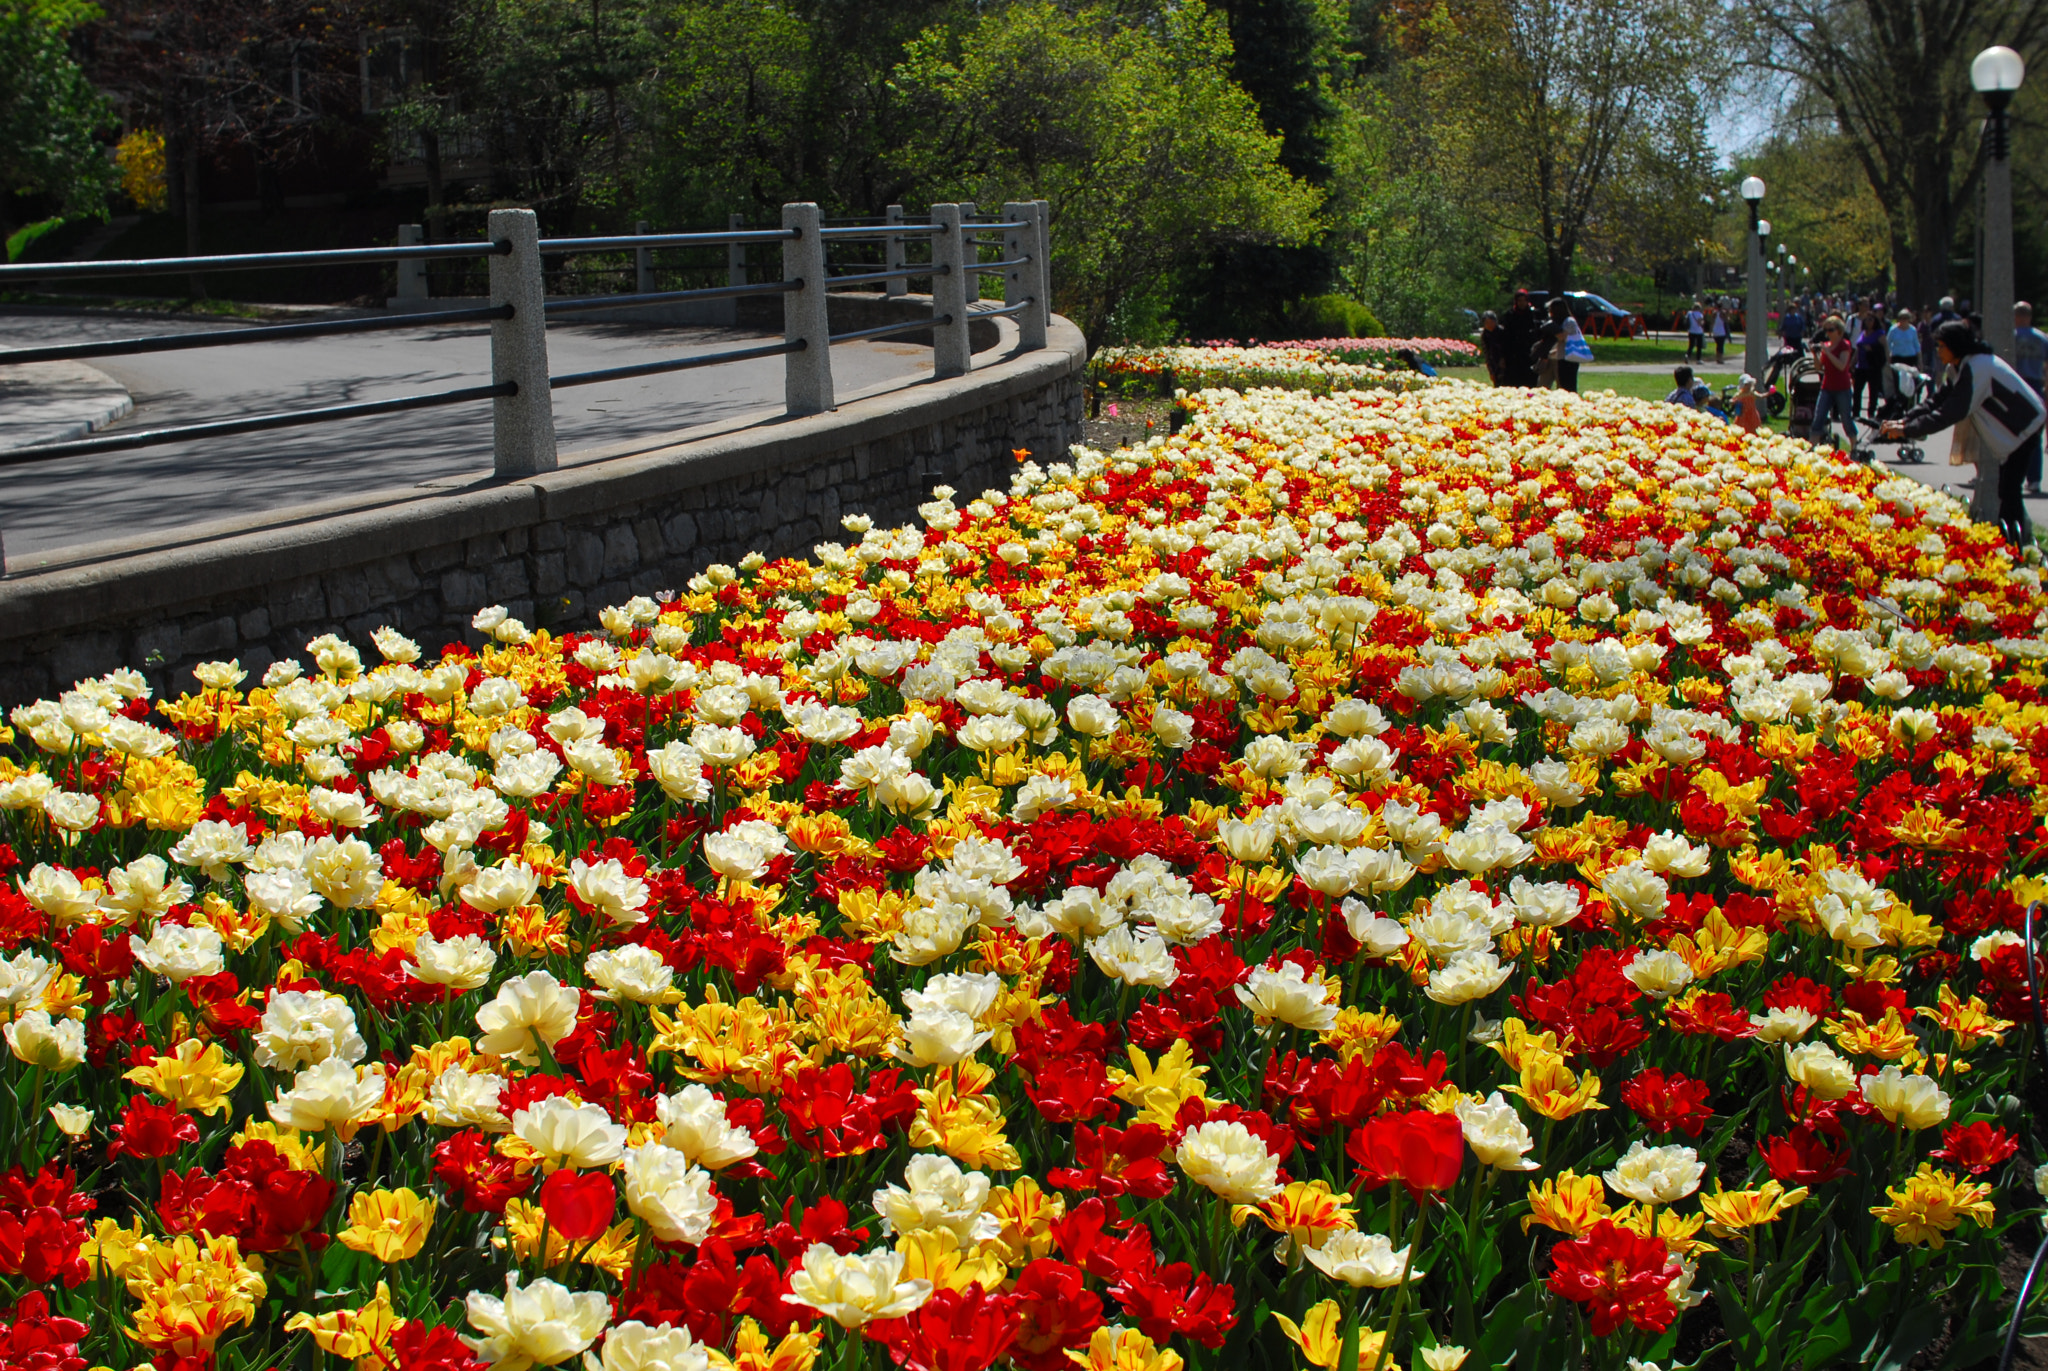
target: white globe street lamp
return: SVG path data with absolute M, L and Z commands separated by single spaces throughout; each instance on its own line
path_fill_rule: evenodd
M 1745 369 L 1751 377 L 1761 378 L 1764 372 L 1766 347 L 1764 241 L 1770 230 L 1769 222 L 1759 218 L 1759 206 L 1766 192 L 1765 182 L 1760 177 L 1748 176 L 1739 185 L 1739 195 L 1749 206 L 1750 228 L 1747 257 L 1748 283 L 1745 316 Z
M 1971 82 L 1991 112 L 1984 128 L 1988 143 L 1984 221 L 1985 258 L 1980 290 L 1985 339 L 2007 363 L 2013 359 L 2016 333 L 2013 323 L 2014 299 L 2009 105 L 2025 76 L 2024 59 L 2009 47 L 1995 46 L 1980 52 L 1971 65 Z

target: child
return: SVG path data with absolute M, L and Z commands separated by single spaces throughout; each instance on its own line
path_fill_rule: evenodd
M 1744 374 L 1739 379 L 1738 390 L 1735 400 L 1737 411 L 1734 423 L 1746 434 L 1753 434 L 1764 425 L 1754 390 L 1755 381 L 1751 376 Z
M 1665 398 L 1667 403 L 1679 404 L 1692 409 L 1702 409 L 1710 396 L 1709 388 L 1695 380 L 1694 373 L 1690 366 L 1681 364 L 1673 369 L 1674 389 Z

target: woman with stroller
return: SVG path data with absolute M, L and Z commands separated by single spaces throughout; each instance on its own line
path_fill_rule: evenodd
M 2013 368 L 1995 355 L 1963 319 L 1950 319 L 1935 332 L 1935 351 L 1944 368 L 1940 385 L 1929 398 L 1881 428 L 1886 441 L 1923 436 L 1953 426 L 1951 464 L 1977 466 L 1969 510 L 1973 520 L 1996 523 L 2015 552 L 2032 543 L 2032 526 L 2024 506 L 2023 483 L 2040 447 L 2048 406 Z
M 1811 437 L 1816 445 L 1833 446 L 1831 424 L 1837 417 L 1846 429 L 1853 449 L 1857 435 L 1853 398 L 1855 350 L 1848 340 L 1845 323 L 1840 315 L 1830 315 L 1822 325 L 1821 338 L 1815 349 L 1820 371 L 1820 387 L 1810 428 Z

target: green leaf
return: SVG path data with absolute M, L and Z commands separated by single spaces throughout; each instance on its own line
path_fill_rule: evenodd
M 1911 1298 L 1901 1289 L 1895 1295 L 1902 1296 L 1903 1310 L 1889 1341 L 1881 1353 L 1869 1363 L 1875 1371 L 1901 1371 L 1944 1330 L 1945 1318 L 1940 1306 L 1931 1301 Z

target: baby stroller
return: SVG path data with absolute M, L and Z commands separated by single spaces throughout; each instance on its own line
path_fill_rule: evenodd
M 1791 407 L 1787 430 L 1788 436 L 1804 439 L 1809 437 L 1821 387 L 1819 367 L 1803 355 L 1790 366 Z
M 1780 377 L 1790 372 L 1794 373 L 1808 359 L 1804 347 L 1788 343 L 1772 356 L 1756 388 L 1762 410 L 1768 418 L 1775 418 L 1784 413 L 1787 401 L 1785 393 L 1778 385 Z
M 1862 422 L 1850 455 L 1859 462 L 1870 463 L 1876 460 L 1875 446 L 1883 423 L 1900 418 L 1917 402 L 1932 380 L 1910 364 L 1894 363 L 1887 367 L 1881 379 L 1884 396 L 1875 419 Z M 1900 442 L 1893 459 L 1894 464 L 1922 464 L 1926 461 L 1925 449 L 1914 439 L 1905 439 Z
M 1881 374 L 1880 384 L 1883 396 L 1877 416 L 1878 424 L 1900 418 L 1923 396 L 1932 380 L 1914 365 L 1907 363 L 1891 363 Z M 1907 439 L 1900 444 L 1894 461 L 1907 464 L 1919 464 L 1925 461 L 1925 451 L 1915 440 Z

